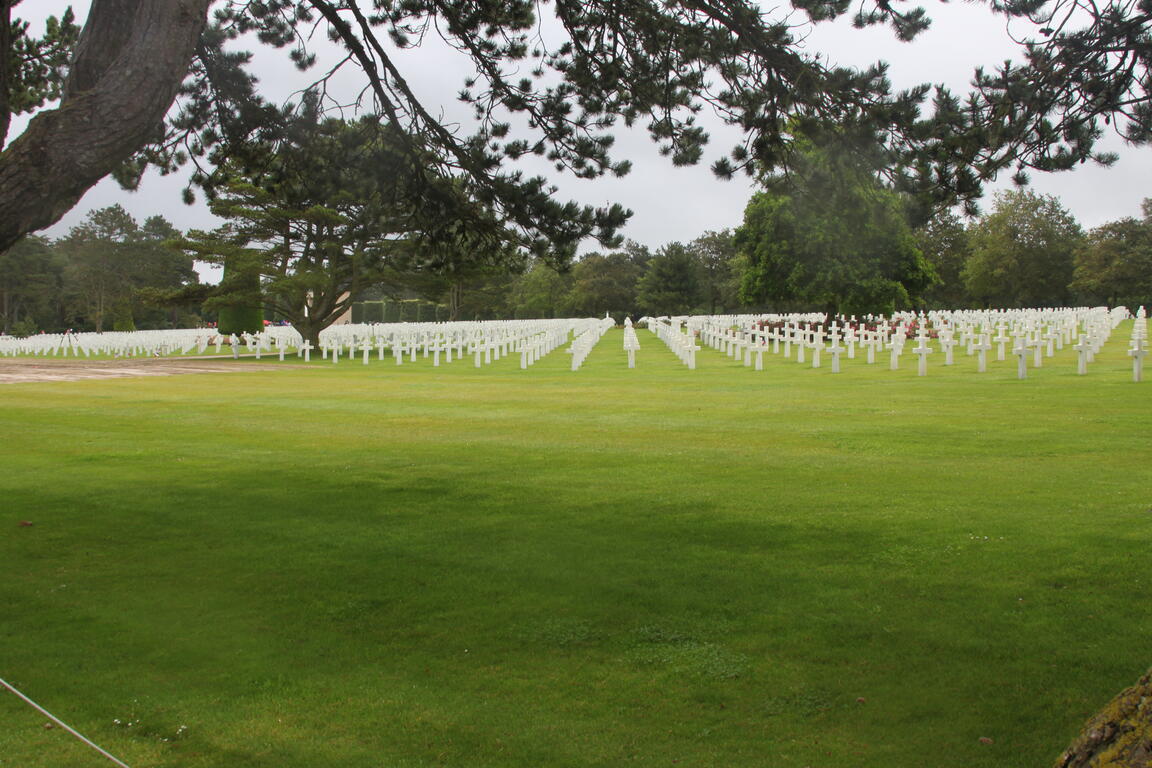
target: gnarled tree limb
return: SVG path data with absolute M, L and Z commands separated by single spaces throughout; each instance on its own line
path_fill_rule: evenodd
M 31 121 L 27 129 L 0 154 L 0 252 L 9 247 L 27 232 L 42 229 L 57 221 L 92 187 L 161 130 L 162 122 L 188 69 L 199 35 L 205 27 L 210 0 L 93 0 L 65 93 L 58 108 L 42 112 Z

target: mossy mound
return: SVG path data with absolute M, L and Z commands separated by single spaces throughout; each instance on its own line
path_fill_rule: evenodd
M 1056 768 L 1152 768 L 1152 671 L 1148 672 L 1133 686 L 1123 691 L 1088 722 L 1080 735 L 1056 762 Z

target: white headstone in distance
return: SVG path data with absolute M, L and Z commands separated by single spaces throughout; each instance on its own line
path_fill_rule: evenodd
M 939 342 L 945 354 L 944 361 L 944 366 L 949 366 L 953 365 L 953 349 L 957 342 L 952 337 L 951 331 L 941 332 L 939 336 Z
M 932 353 L 933 349 L 928 343 L 928 338 L 922 327 L 917 339 L 919 344 L 911 351 L 918 356 L 918 376 L 926 376 L 927 372 L 927 355 Z
M 1085 375 L 1087 371 L 1087 364 L 1091 348 L 1091 343 L 1087 334 L 1082 334 L 1079 338 L 1077 342 L 1073 347 L 1078 353 L 1077 373 L 1080 375 Z
M 978 338 L 973 342 L 972 347 L 977 352 L 977 369 L 980 374 L 986 372 L 987 353 L 992 347 L 989 338 L 987 334 L 979 334 Z
M 1013 349 L 1013 354 L 1016 355 L 1018 362 L 1018 379 L 1027 379 L 1027 360 L 1029 349 L 1025 339 L 1021 337 L 1017 339 L 1016 343 Z
M 840 357 L 844 349 L 839 343 L 839 339 L 834 339 L 832 344 L 828 350 L 832 359 L 831 369 L 833 373 L 840 373 Z
M 1002 322 L 998 327 L 998 334 L 992 341 L 998 345 L 997 350 L 997 361 L 1005 361 L 1005 344 L 1012 339 L 1006 335 L 1006 325 Z
M 1147 353 L 1142 339 L 1134 341 L 1132 348 L 1129 349 L 1127 354 L 1132 357 L 1133 363 L 1133 381 L 1138 383 L 1142 381 L 1142 362 Z

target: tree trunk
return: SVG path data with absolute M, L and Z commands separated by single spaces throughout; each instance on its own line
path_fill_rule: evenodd
M 449 301 L 449 322 L 454 322 L 458 320 L 459 312 L 462 298 L 463 288 L 462 284 L 458 281 L 454 281 L 450 286 L 448 295 Z
M 1133 686 L 1123 691 L 1086 724 L 1081 734 L 1056 762 L 1055 768 L 1152 768 L 1152 670 Z
M 199 36 L 205 27 L 210 0 L 93 0 L 87 21 L 79 39 L 66 88 L 59 107 L 39 113 L 24 131 L 0 155 L 0 252 L 26 234 L 52 225 L 77 203 L 84 193 L 162 130 L 162 122 L 188 69 Z
M 9 52 L 12 44 L 11 35 L 11 12 L 12 0 L 0 0 L 0 150 L 5 146 L 11 118 L 11 110 L 9 98 L 10 81 L 11 77 Z M 2 254 L 5 248 L 0 248 Z
M 313 322 L 309 319 L 298 322 L 292 321 L 293 327 L 300 333 L 304 341 L 310 342 L 312 349 L 319 349 L 320 343 L 319 335 L 322 330 L 328 326 Z

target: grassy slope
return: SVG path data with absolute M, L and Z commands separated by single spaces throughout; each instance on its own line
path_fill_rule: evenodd
M 0 674 L 134 766 L 613 766 L 618 764 L 721 766 L 1015 766 L 1048 764 L 1087 715 L 1151 664 L 1152 617 L 1143 609 L 1152 577 L 1148 439 L 1152 387 L 1132 384 L 1120 334 L 1086 377 L 1077 377 L 1071 350 L 1019 382 L 1011 359 L 978 376 L 971 357 L 917 379 L 912 355 L 899 373 L 849 360 L 840 375 L 771 357 L 759 373 L 707 351 L 690 373 L 644 331 L 638 369 L 626 370 L 616 331 L 572 374 L 561 350 L 524 372 L 510 359 L 479 371 L 470 364 L 315 363 L 312 370 L 7 386 L 0 390 Z M 102 762 L 9 695 L 0 694 L 0 766 L 95 766 Z

